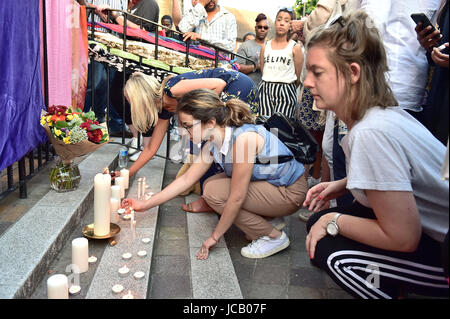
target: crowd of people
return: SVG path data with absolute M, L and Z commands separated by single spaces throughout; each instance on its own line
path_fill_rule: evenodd
M 399 298 L 404 291 L 435 296 L 449 296 L 448 265 L 449 183 L 441 177 L 448 140 L 448 35 L 449 23 L 448 0 L 433 0 L 416 2 L 398 1 L 383 7 L 379 1 L 320 0 L 310 15 L 298 20 L 293 8 L 280 8 L 272 25 L 264 12 L 256 16 L 254 32 L 237 49 L 238 54 L 250 60 L 238 59 L 239 72 L 219 68 L 166 77 L 161 83 L 154 77 L 141 73 L 128 74 L 125 87 L 114 87 L 114 79 L 122 79 L 124 75 L 117 71 L 112 80 L 116 99 L 126 98 L 125 118 L 132 135 L 143 134 L 144 148 L 130 168 L 131 177 L 155 155 L 168 128 L 170 119 L 176 115 L 179 132 L 190 140 L 192 160 L 184 171 L 167 187 L 147 200 L 125 199 L 122 204 L 139 212 L 162 204 L 183 193 L 197 183 L 201 185 L 201 199 L 182 207 L 187 212 L 215 212 L 221 216 L 210 238 L 206 238 L 196 258 L 205 259 L 232 224 L 240 228 L 250 242 L 240 252 L 247 258 L 266 258 L 287 248 L 290 243 L 283 218 L 301 210 L 300 219 L 307 222 L 306 248 L 312 263 L 321 268 L 341 287 L 357 298 Z M 178 0 L 172 0 L 172 16 L 163 16 L 161 23 L 184 34 L 181 40 L 204 40 L 234 53 L 236 45 L 237 29 L 235 17 L 215 0 L 192 0 L 192 9 L 182 15 Z M 302 123 L 311 133 L 321 147 L 312 166 L 297 162 L 291 151 L 277 137 L 255 122 L 256 115 L 270 116 L 279 112 Z M 140 0 L 127 2 L 128 8 L 155 22 L 154 12 L 149 9 L 154 0 Z M 411 20 L 410 14 L 424 12 L 438 26 L 433 30 Z M 101 18 L 106 5 L 116 8 L 128 1 L 98 1 L 93 1 Z M 291 155 L 291 160 L 267 163 L 258 159 L 276 158 Z M 115 13 L 111 19 L 120 25 L 122 18 Z M 267 39 L 272 26 L 275 30 L 273 39 Z M 101 78 L 104 69 L 95 67 Z

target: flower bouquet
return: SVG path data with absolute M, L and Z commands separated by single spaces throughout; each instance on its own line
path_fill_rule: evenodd
M 77 165 L 72 162 L 75 157 L 82 156 L 94 151 L 108 142 L 109 138 L 107 130 L 96 121 L 94 112 L 83 113 L 80 109 L 74 110 L 65 106 L 58 105 L 49 107 L 47 112 L 43 112 L 41 118 L 40 122 L 60 159 L 56 166 L 51 169 L 50 174 L 50 184 L 52 189 L 59 192 L 64 192 L 73 190 L 77 188 L 81 179 L 81 176 Z

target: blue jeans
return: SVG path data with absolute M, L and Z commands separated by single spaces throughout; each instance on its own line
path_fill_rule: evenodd
M 94 97 L 94 105 L 93 110 L 99 122 L 104 122 L 106 112 L 105 110 L 107 103 L 107 67 L 103 64 L 95 61 L 88 66 L 88 78 L 85 102 L 84 111 L 87 112 L 91 110 L 92 106 L 92 84 L 91 77 L 92 67 L 94 64 L 93 79 L 95 96 Z M 111 105 L 109 109 L 110 115 L 110 119 L 108 123 L 110 130 L 115 132 L 122 131 L 122 119 L 116 111 Z M 110 67 L 110 88 L 116 69 Z

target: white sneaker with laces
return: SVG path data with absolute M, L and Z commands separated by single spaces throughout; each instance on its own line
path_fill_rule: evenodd
M 131 143 L 129 148 L 128 149 L 128 153 L 130 156 L 134 154 L 138 151 L 138 147 L 137 143 L 138 141 L 137 137 L 133 137 L 131 140 Z
M 129 157 L 130 161 L 136 162 L 135 161 L 137 160 L 141 153 L 141 151 L 138 152 L 133 155 L 134 156 Z
M 290 244 L 289 238 L 287 236 L 283 230 L 280 237 L 273 239 L 267 236 L 264 236 L 258 239 L 253 241 L 248 245 L 241 249 L 241 255 L 248 258 L 264 258 L 272 255 L 288 247 Z

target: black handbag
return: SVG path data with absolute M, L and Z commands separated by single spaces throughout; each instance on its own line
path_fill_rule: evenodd
M 319 150 L 319 146 L 315 139 L 299 121 L 293 118 L 287 118 L 283 113 L 276 112 L 270 117 L 262 116 L 258 116 L 255 121 L 257 125 L 263 125 L 268 130 L 277 136 L 279 140 L 287 146 L 294 155 L 295 159 L 302 164 L 311 164 L 315 162 L 316 158 L 316 154 Z M 278 163 L 287 162 L 293 158 L 290 156 L 280 156 L 278 159 Z M 269 161 L 262 163 L 257 160 L 256 164 L 265 164 Z

